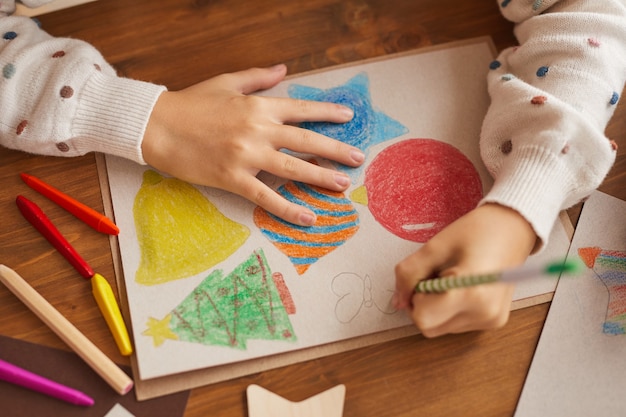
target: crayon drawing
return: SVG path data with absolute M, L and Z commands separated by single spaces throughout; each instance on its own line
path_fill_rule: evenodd
M 611 335 L 622 335 L 626 334 L 626 252 L 610 250 L 605 250 L 598 247 L 587 247 L 578 249 L 579 255 L 587 267 L 591 269 L 595 275 L 605 286 L 608 292 L 608 301 L 606 317 L 602 327 L 604 333 Z
M 489 104 L 485 76 L 494 55 L 488 42 L 476 42 L 420 53 L 414 53 L 311 73 L 288 79 L 259 96 L 332 101 L 354 108 L 355 117 L 345 124 L 305 123 L 300 126 L 347 142 L 364 151 L 366 158 L 360 170 L 336 165 L 313 155 L 291 154 L 326 167 L 342 169 L 353 181 L 344 192 L 334 192 L 262 172 L 257 177 L 288 200 L 305 205 L 317 214 L 317 225 L 302 228 L 285 222 L 237 195 L 176 180 L 121 158 L 105 156 L 116 223 L 121 231 L 118 237 L 140 380 L 149 380 L 188 371 L 223 369 L 255 363 L 266 363 L 322 346 L 411 326 L 410 318 L 391 308 L 390 301 L 395 284 L 394 265 L 417 250 L 422 242 L 474 206 L 493 182 L 481 161 L 478 143 L 482 121 Z M 562 226 L 555 229 L 550 246 L 531 262 L 565 255 L 570 241 Z M 519 286 L 514 296 L 517 301 L 553 291 L 556 284 L 552 281 Z
M 624 377 L 626 373 L 626 339 L 624 335 L 626 298 L 626 202 L 600 192 L 594 192 L 584 204 L 568 256 L 580 260 L 584 265 L 579 275 L 560 278 L 516 411 L 515 417 L 556 416 L 580 417 L 595 416 L 626 416 L 626 405 L 624 393 Z
M 287 301 L 291 311 L 295 311 L 288 290 L 280 280 L 278 289 L 262 249 L 257 250 L 225 278 L 221 270 L 215 270 L 174 309 L 162 321 L 150 317 L 147 324 L 148 328 L 142 334 L 153 338 L 154 346 L 160 346 L 168 339 L 242 349 L 246 349 L 247 341 L 251 339 L 266 340 L 295 341 L 296 337 L 283 302 Z
M 341 140 L 360 149 L 367 154 L 369 149 L 375 145 L 402 135 L 408 133 L 408 129 L 402 124 L 374 108 L 371 97 L 369 79 L 367 73 L 361 73 L 348 80 L 345 84 L 327 89 L 322 89 L 303 85 L 291 84 L 287 90 L 290 97 L 299 99 L 331 102 L 345 105 L 354 111 L 354 118 L 346 124 L 337 124 L 321 122 L 304 122 L 301 126 L 329 137 Z M 348 168 L 337 164 L 338 168 L 348 173 L 352 179 L 356 181 L 363 168 Z
M 454 147 L 443 142 L 430 139 L 408 139 L 394 144 L 381 151 L 366 169 L 365 182 L 362 188 L 355 190 L 355 199 L 367 205 L 378 222 L 390 232 L 404 239 L 424 243 L 446 226 L 475 207 L 483 196 L 482 185 L 479 174 L 469 159 Z
M 133 212 L 138 242 L 141 252 L 141 261 L 135 276 L 137 282 L 144 285 L 153 285 L 188 277 L 208 269 L 227 258 L 243 244 L 251 232 L 246 226 L 232 221 L 219 212 L 213 204 L 191 185 L 174 178 L 165 178 L 153 170 L 146 170 L 143 175 L 143 182 L 135 198 Z
M 317 216 L 317 221 L 315 225 L 310 227 L 302 227 L 286 222 L 258 207 L 254 211 L 254 221 L 264 236 L 268 239 L 282 252 L 287 255 L 297 271 L 300 275 L 304 274 L 315 261 L 339 247 L 357 232 L 359 223 L 358 214 L 350 201 L 340 192 L 335 192 L 297 182 L 290 182 L 278 188 L 278 193 L 290 201 L 303 205 L 314 211 Z

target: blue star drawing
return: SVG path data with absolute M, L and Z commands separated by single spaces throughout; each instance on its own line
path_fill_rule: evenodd
M 343 124 L 338 124 L 326 122 L 303 122 L 300 126 L 332 138 L 337 139 L 361 149 L 367 155 L 368 149 L 372 146 L 405 134 L 409 131 L 405 126 L 383 113 L 374 109 L 371 100 L 368 76 L 364 73 L 360 73 L 348 81 L 343 85 L 324 90 L 317 88 L 294 84 L 289 86 L 288 93 L 291 98 L 339 103 L 348 107 L 354 111 L 354 116 L 352 120 Z M 336 167 L 346 172 L 355 182 L 364 167 L 354 168 L 341 165 Z

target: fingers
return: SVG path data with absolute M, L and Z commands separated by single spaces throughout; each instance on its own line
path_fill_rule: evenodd
M 425 337 L 436 337 L 446 334 L 499 328 L 507 322 L 514 288 L 511 284 L 496 283 L 451 290 L 443 293 L 415 293 L 414 289 L 419 281 L 435 276 L 443 275 L 447 276 L 461 274 L 469 268 L 464 266 L 455 253 L 444 250 L 440 247 L 445 240 L 445 234 L 440 234 L 431 240 L 410 256 L 406 258 L 396 266 L 396 292 L 394 296 L 394 306 L 399 309 L 405 309 L 412 320 Z
M 275 151 L 267 157 L 265 161 L 259 161 L 259 168 L 264 171 L 268 172 L 279 177 L 314 185 L 333 191 L 342 192 L 349 187 L 351 182 L 349 176 L 344 173 L 331 169 L 322 167 L 313 163 L 297 158 L 282 152 Z
M 365 159 L 364 153 L 359 149 L 338 140 L 332 139 L 313 131 L 292 126 L 285 126 L 275 130 L 275 133 L 269 136 L 275 149 L 288 149 L 295 152 L 316 155 L 329 160 L 335 161 L 347 166 L 355 167 L 361 165 Z
M 417 251 L 397 264 L 395 268 L 396 284 L 394 299 L 394 306 L 398 309 L 406 309 L 411 307 L 413 303 L 414 291 L 418 282 L 435 275 L 441 270 L 441 264 L 445 259 L 442 251 L 431 250 L 428 243 Z
M 315 213 L 307 208 L 288 201 L 276 192 L 255 177 L 246 176 L 241 184 L 239 184 L 238 189 L 234 191 L 256 204 L 270 213 L 275 215 L 291 223 L 302 226 L 312 226 L 316 221 L 316 217 Z
M 357 166 L 363 163 L 365 157 L 362 151 L 357 148 L 315 132 L 290 125 L 290 123 L 298 123 L 308 121 L 314 121 L 336 123 L 344 123 L 350 121 L 353 116 L 353 110 L 338 104 L 285 98 L 248 96 L 241 98 L 245 100 L 239 110 L 243 114 L 262 115 L 265 120 L 255 122 L 257 126 L 264 125 L 268 130 L 261 134 L 270 141 L 275 149 L 285 148 L 296 152 L 312 154 L 350 166 Z M 219 76 L 213 82 L 220 85 L 222 89 L 233 90 L 245 95 L 261 89 L 270 88 L 284 78 L 286 68 L 283 64 L 267 69 L 254 68 L 247 70 Z
M 288 68 L 283 64 L 279 64 L 272 67 L 266 68 L 252 68 L 245 70 L 227 74 L 223 74 L 216 77 L 224 88 L 233 90 L 245 95 L 251 94 L 260 90 L 268 89 L 274 86 L 284 79 Z
M 459 333 L 470 331 L 495 329 L 501 327 L 507 322 L 510 312 L 510 307 L 514 288 L 511 284 L 495 283 L 468 288 L 451 290 L 441 294 L 415 294 L 413 301 L 414 306 L 411 312 L 411 318 L 425 337 L 435 337 L 446 334 Z
M 272 98 L 273 103 L 276 115 L 281 122 L 288 123 L 313 122 L 321 122 L 344 123 L 349 121 L 353 118 L 354 114 L 353 110 L 348 107 L 336 103 L 286 98 Z
M 276 119 L 276 123 L 298 123 L 306 121 L 320 121 L 338 123 L 345 123 L 353 118 L 353 110 L 340 104 L 285 98 L 263 97 L 265 101 L 270 103 L 272 113 Z M 243 95 L 247 95 L 273 87 L 283 80 L 287 70 L 285 65 L 280 64 L 269 68 L 253 68 L 229 74 L 223 74 L 217 77 L 215 82 L 220 84 L 225 89 L 235 91 Z

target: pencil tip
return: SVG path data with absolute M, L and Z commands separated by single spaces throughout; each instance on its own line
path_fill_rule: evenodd
M 545 272 L 550 275 L 567 274 L 575 274 L 579 273 L 582 269 L 581 267 L 581 263 L 576 260 L 566 260 L 562 262 L 555 263 L 548 265 Z

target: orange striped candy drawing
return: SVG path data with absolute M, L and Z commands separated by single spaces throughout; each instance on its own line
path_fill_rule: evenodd
M 346 198 L 342 192 L 336 192 L 298 182 L 291 181 L 278 188 L 277 192 L 290 201 L 306 206 L 316 214 L 317 218 L 315 225 L 308 227 L 299 226 L 285 221 L 258 207 L 254 211 L 254 221 L 265 237 L 269 239 L 281 252 L 288 256 L 299 275 L 304 274 L 313 263 L 342 245 L 357 232 L 359 221 L 358 214 L 350 200 Z

